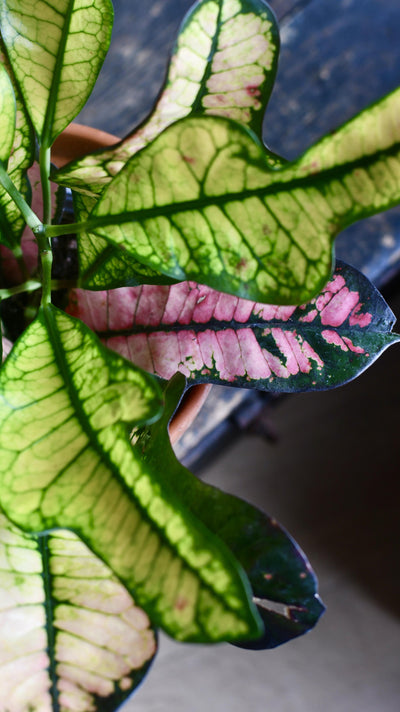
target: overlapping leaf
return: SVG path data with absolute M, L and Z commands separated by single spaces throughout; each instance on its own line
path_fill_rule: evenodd
M 172 416 L 184 386 L 184 377 L 178 374 L 168 384 L 166 390 L 166 408 L 162 418 L 142 433 L 143 454 L 161 474 L 169 478 L 173 475 L 177 493 L 186 506 L 228 545 L 243 566 L 249 578 L 265 627 L 264 637 L 250 643 L 248 647 L 270 648 L 305 633 L 315 625 L 324 609 L 318 595 L 316 578 L 305 555 L 278 523 L 256 508 L 234 496 L 225 493 L 195 478 L 177 460 L 170 444 L 167 432 L 168 421 Z M 276 612 L 270 602 L 282 604 L 287 610 L 283 613 Z
M 294 304 L 309 300 L 323 287 L 330 275 L 333 239 L 346 224 L 396 205 L 400 197 L 400 128 L 396 119 L 400 106 L 399 89 L 373 107 L 363 112 L 335 134 L 313 147 L 296 162 L 271 170 L 262 147 L 253 134 L 234 122 L 217 117 L 187 118 L 171 126 L 149 146 L 131 159 L 104 191 L 87 222 L 87 230 L 100 235 L 116 245 L 121 245 L 139 261 L 177 280 L 191 279 L 239 296 L 269 303 Z
M 118 288 L 122 285 L 136 285 L 144 283 L 170 284 L 176 281 L 159 273 L 139 262 L 131 255 L 125 251 L 112 245 L 98 235 L 81 233 L 78 236 L 79 283 L 85 289 L 97 290 Z M 94 199 L 86 195 L 74 193 L 74 209 L 76 218 L 81 221 L 85 220 L 95 203 Z
M 125 164 L 129 158 L 149 143 L 168 126 L 180 119 L 193 113 L 227 116 L 249 126 L 261 135 L 261 126 L 264 112 L 274 83 L 279 47 L 278 29 L 274 15 L 263 0 L 203 0 L 194 5 L 181 26 L 173 52 L 165 86 L 150 117 L 136 130 L 115 147 L 89 156 L 74 162 L 57 173 L 57 180 L 84 192 L 91 191 L 98 194 L 109 181 Z
M 178 501 L 172 481 L 169 487 L 131 445 L 128 430 L 134 425 L 141 425 L 154 419 L 160 413 L 160 392 L 155 379 L 104 348 L 84 325 L 52 307 L 46 307 L 19 340 L 0 371 L 0 495 L 4 511 L 18 525 L 31 531 L 41 531 L 60 526 L 75 531 L 132 592 L 137 603 L 147 611 L 153 623 L 161 626 L 179 639 L 209 641 L 258 637 L 260 621 L 249 598 L 249 585 L 242 569 L 229 551 Z
M 334 387 L 349 381 L 370 365 L 385 348 L 399 340 L 391 331 L 395 318 L 379 293 L 363 275 L 349 266 L 339 263 L 332 278 L 317 298 L 299 307 L 260 304 L 221 293 L 195 283 L 182 283 L 168 287 L 147 286 L 95 293 L 76 289 L 71 295 L 69 311 L 78 316 L 97 332 L 108 346 L 146 370 L 168 379 L 178 370 L 192 382 L 211 382 L 281 392 L 324 389 Z
M 26 171 L 32 163 L 34 158 L 34 145 L 32 129 L 16 83 L 0 44 L 0 65 L 4 79 L 4 83 L 13 89 L 13 97 L 8 109 L 4 106 L 1 111 L 3 126 L 0 132 L 7 144 L 7 151 L 4 159 L 6 168 L 11 180 L 20 192 L 29 202 L 30 192 L 26 177 Z M 4 188 L 0 184 L 0 242 L 15 250 L 19 244 L 25 224 L 19 210 Z
M 37 537 L 24 533 L 0 514 L 0 670 L 1 676 L 0 709 L 22 712 L 35 709 L 47 712 L 56 710 L 82 712 L 117 708 L 139 683 L 147 671 L 156 649 L 155 635 L 146 616 L 104 563 L 99 559 L 71 532 L 61 531 Z
M 57 181 L 83 192 L 100 193 L 131 156 L 148 144 L 169 125 L 185 116 L 195 113 L 228 116 L 248 125 L 260 134 L 263 114 L 274 83 L 279 45 L 278 27 L 269 7 L 261 0 L 205 0 L 195 5 L 182 24 L 173 53 L 165 87 L 152 114 L 141 126 L 115 147 L 75 161 L 54 175 Z M 80 234 L 78 244 L 81 266 L 81 286 L 90 289 L 106 289 L 145 282 L 166 283 L 159 272 L 141 264 L 130 255 L 111 245 L 98 235 Z M 82 220 L 82 206 L 77 202 L 77 219 Z M 270 162 L 275 163 L 276 158 L 268 154 Z
M 16 119 L 16 111 L 15 98 L 12 84 L 4 65 L 0 63 L 0 161 L 4 163 L 8 160 L 13 145 Z
M 14 74 L 41 144 L 46 148 L 50 147 L 56 137 L 76 115 L 85 103 L 93 87 L 107 50 L 110 39 L 113 13 L 111 0 L 39 0 L 33 5 L 15 0 L 0 0 L 0 19 L 2 36 Z

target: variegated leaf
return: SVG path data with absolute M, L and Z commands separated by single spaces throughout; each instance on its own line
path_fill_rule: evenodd
M 226 546 L 199 522 L 177 498 L 174 481 L 167 486 L 130 442 L 129 434 L 132 427 L 147 424 L 161 413 L 161 392 L 156 380 L 104 347 L 85 325 L 50 306 L 40 310 L 38 317 L 18 340 L 0 372 L 0 494 L 3 510 L 19 526 L 29 531 L 41 532 L 60 527 L 73 530 L 109 567 L 134 596 L 136 603 L 145 609 L 152 621 L 179 639 L 207 642 L 253 638 L 259 636 L 261 621 L 249 596 L 249 584 L 242 568 Z
M 33 4 L 16 0 L 0 0 L 0 18 L 2 38 L 5 45 L 10 63 L 41 145 L 48 149 L 56 137 L 77 114 L 86 101 L 93 87 L 107 50 L 111 33 L 113 10 L 110 0 L 41 0 Z
M 309 150 L 296 162 L 272 170 L 268 164 L 262 146 L 250 132 L 238 124 L 219 117 L 186 118 L 170 127 L 149 146 L 131 159 L 104 191 L 85 225 L 87 229 L 124 248 L 144 264 L 177 280 L 191 279 L 242 297 L 270 303 L 297 304 L 308 300 L 322 289 L 330 275 L 333 239 L 346 224 L 396 205 L 400 198 L 400 126 L 396 119 L 400 106 L 400 90 L 396 90 L 373 107 L 366 110 L 337 132 Z
M 168 287 L 147 286 L 95 293 L 76 289 L 71 293 L 69 309 L 98 333 L 107 345 L 146 370 L 168 379 L 178 370 L 192 382 L 211 382 L 281 392 L 328 389 L 349 381 L 370 365 L 386 347 L 398 341 L 400 337 L 390 332 L 395 318 L 379 293 L 363 275 L 349 266 L 339 263 L 332 278 L 321 293 L 309 303 L 300 307 L 267 305 L 237 298 L 194 283 L 185 282 Z
M 131 255 L 121 248 L 112 245 L 103 238 L 93 234 L 79 233 L 77 237 L 79 266 L 79 285 L 86 289 L 96 290 L 111 289 L 122 286 L 132 286 L 144 283 L 170 284 L 176 281 L 159 273 L 139 262 Z M 78 220 L 84 221 L 93 207 L 95 202 L 92 197 L 79 193 L 74 193 L 74 209 L 75 215 Z
M 275 18 L 269 6 L 262 0 L 202 0 L 196 3 L 183 22 L 173 52 L 165 86 L 154 110 L 148 119 L 136 130 L 115 147 L 74 162 L 56 174 L 57 181 L 84 192 L 91 191 L 98 194 L 109 181 L 125 164 L 130 157 L 149 143 L 167 127 L 179 119 L 192 114 L 210 114 L 229 117 L 249 126 L 260 135 L 263 116 L 275 79 L 279 47 L 279 35 Z
M 32 129 L 19 93 L 18 86 L 15 81 L 8 63 L 6 55 L 2 52 L 0 42 L 0 60 L 3 73 L 9 77 L 8 81 L 13 89 L 14 116 L 13 121 L 13 128 L 7 140 L 12 144 L 9 148 L 6 163 L 7 171 L 13 183 L 29 202 L 30 193 L 28 184 L 26 180 L 26 172 L 33 161 L 34 155 L 34 143 Z M 0 242 L 10 248 L 18 251 L 18 246 L 25 226 L 25 222 L 18 208 L 4 188 L 0 184 Z M 8 130 L 4 125 L 0 132 L 4 137 Z M 4 122 L 6 114 L 4 106 L 1 113 Z
M 16 107 L 13 87 L 11 81 L 4 65 L 0 62 L 0 161 L 6 164 L 12 149 L 14 138 L 16 119 Z
M 139 441 L 142 445 L 144 455 L 163 476 L 173 477 L 177 494 L 189 509 L 213 532 L 224 541 L 241 563 L 249 578 L 257 605 L 266 627 L 262 639 L 240 644 L 246 647 L 261 649 L 272 648 L 307 632 L 316 624 L 325 609 L 318 595 L 316 578 L 306 557 L 286 531 L 274 520 L 264 513 L 240 499 L 202 482 L 183 467 L 177 459 L 170 444 L 167 432 L 168 424 L 175 410 L 185 386 L 185 379 L 181 374 L 177 374 L 167 385 L 165 392 L 165 412 L 159 421 L 143 429 Z M 281 604 L 282 612 L 277 612 L 275 604 Z
M 72 533 L 60 530 L 43 536 L 28 535 L 9 522 L 5 516 L 0 513 L 0 580 L 1 584 L 0 611 L 0 709 L 15 712 L 39 711 L 44 712 L 79 712 L 115 710 L 142 680 L 156 651 L 155 635 L 146 616 L 104 563 L 99 559 Z

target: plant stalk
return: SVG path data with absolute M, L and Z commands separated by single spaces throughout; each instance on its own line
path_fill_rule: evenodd
M 43 287 L 42 292 L 41 306 L 45 307 L 51 304 L 51 280 L 52 264 L 53 258 L 50 238 L 45 231 L 36 234 L 42 268 Z M 51 189 L 49 177 L 50 175 L 50 148 L 40 149 L 39 161 L 43 202 L 43 224 L 51 224 L 52 207 L 51 198 Z

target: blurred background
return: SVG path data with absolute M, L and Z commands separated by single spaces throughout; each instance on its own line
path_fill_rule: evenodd
M 212 404 L 179 446 L 178 453 L 202 478 L 255 504 L 277 518 L 305 550 L 320 580 L 320 592 L 328 610 L 314 631 L 278 649 L 255 653 L 224 645 L 214 647 L 181 645 L 161 636 L 159 654 L 146 682 L 124 707 L 128 712 L 213 712 L 236 712 L 251 709 L 257 712 L 398 712 L 400 706 L 399 539 L 399 482 L 400 346 L 394 346 L 367 372 L 356 381 L 334 391 L 285 397 L 270 401 L 250 393 L 214 387 Z M 400 84 L 400 0 L 270 0 L 280 21 L 282 46 L 277 81 L 265 119 L 264 132 L 268 147 L 288 158 L 296 157 L 323 134 L 333 129 Z M 112 45 L 95 91 L 77 120 L 122 137 L 148 114 L 162 85 L 171 48 L 182 17 L 192 4 L 191 0 L 155 0 L 150 4 L 135 0 L 114 0 L 115 22 Z M 400 317 L 400 213 L 397 209 L 347 229 L 337 240 L 337 254 L 366 273 L 382 290 L 396 314 Z

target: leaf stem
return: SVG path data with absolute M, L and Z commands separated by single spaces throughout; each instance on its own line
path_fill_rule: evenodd
M 5 299 L 18 294 L 26 292 L 31 292 L 41 288 L 42 286 L 41 282 L 34 280 L 29 280 L 13 287 L 0 289 L 0 300 Z
M 3 163 L 0 160 L 0 183 L 16 204 L 24 218 L 26 223 L 32 230 L 36 234 L 43 230 L 43 224 L 27 203 L 10 178 L 4 167 Z
M 41 304 L 44 307 L 51 304 L 51 275 L 53 258 L 50 237 L 44 230 L 36 233 L 42 268 L 43 286 Z M 46 225 L 51 223 L 52 204 L 51 202 L 50 169 L 50 148 L 42 148 L 39 155 L 39 161 L 43 202 L 43 221 Z

